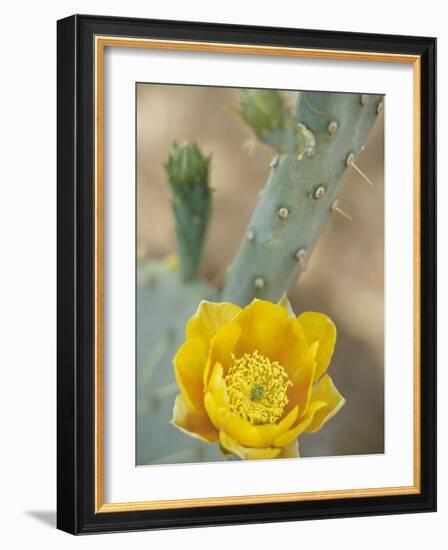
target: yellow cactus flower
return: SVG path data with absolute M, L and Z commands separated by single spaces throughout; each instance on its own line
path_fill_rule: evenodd
M 262 459 L 299 457 L 297 438 L 304 432 L 316 432 L 339 411 L 345 402 L 326 372 L 332 356 L 336 339 L 336 327 L 329 317 L 321 313 L 305 312 L 296 318 L 285 298 L 278 305 L 257 299 L 244 308 L 228 303 L 201 302 L 196 313 L 186 324 L 186 340 L 174 358 L 175 375 L 180 391 L 175 400 L 172 423 L 187 434 L 210 443 L 218 442 L 223 453 L 245 459 Z

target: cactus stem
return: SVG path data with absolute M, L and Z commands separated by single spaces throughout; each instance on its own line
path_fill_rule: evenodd
M 155 390 L 151 391 L 149 395 L 149 399 L 160 399 L 175 394 L 178 390 L 178 386 L 176 382 L 171 382 L 162 386 L 161 386 Z
M 307 142 L 307 146 L 304 152 L 309 159 L 314 156 L 316 145 L 316 139 L 314 133 L 304 124 L 298 121 L 297 127 L 305 138 Z M 300 161 L 303 156 L 303 152 L 298 158 Z
M 338 125 L 336 121 L 331 121 L 333 122 L 330 122 L 327 128 L 328 132 L 331 136 L 334 136 L 336 133 L 338 129 Z
M 288 218 L 289 214 L 289 210 L 287 208 L 283 207 L 280 207 L 277 213 L 279 217 L 279 218 L 284 219 Z
M 317 200 L 323 198 L 326 192 L 326 188 L 324 186 L 320 186 L 315 190 L 314 194 L 314 198 Z
M 280 239 L 280 237 L 273 234 L 272 234 L 267 237 L 266 237 L 265 241 L 266 243 L 270 243 L 281 240 Z
M 157 343 L 152 350 L 147 360 L 146 366 L 145 370 L 141 373 L 141 384 L 147 384 L 152 376 L 156 368 L 160 363 L 165 355 L 172 345 L 174 338 L 173 332 L 169 329 L 168 329 L 161 339 Z
M 306 93 L 304 91 L 303 95 L 305 102 L 310 110 L 315 113 L 320 115 L 324 116 L 327 114 L 314 108 L 311 104 L 308 98 Z
M 265 282 L 263 278 L 261 277 L 257 277 L 256 279 L 255 277 L 254 284 L 255 288 L 259 289 L 263 289 L 265 285 Z
M 193 462 L 198 460 L 198 451 L 201 449 L 195 449 L 189 448 L 169 454 L 158 459 L 152 461 L 152 464 L 171 464 L 179 462 L 189 462 L 187 461 Z
M 341 209 L 338 205 L 338 200 L 335 200 L 332 205 L 331 208 L 332 211 L 336 211 L 337 212 L 344 217 L 350 221 L 352 221 L 352 217 L 347 213 Z
M 346 218 L 351 219 L 334 201 L 339 197 L 345 184 L 345 176 L 366 140 L 377 118 L 378 103 L 385 99 L 378 95 L 370 95 L 367 105 L 361 105 L 361 94 L 314 92 L 298 93 L 296 113 L 283 117 L 283 126 L 278 123 L 274 125 L 268 139 L 260 140 L 275 152 L 271 155 L 279 155 L 278 165 L 271 169 L 262 196 L 258 201 L 222 292 L 222 299 L 244 306 L 257 297 L 276 303 L 298 278 L 303 270 L 303 263 L 307 262 L 321 232 L 334 210 Z M 253 242 L 249 242 L 247 235 L 249 230 L 253 230 L 256 236 Z M 259 289 L 260 281 L 254 282 L 262 276 L 266 277 L 264 287 Z M 335 125 L 330 126 L 332 122 L 337 122 L 336 135 L 332 135 Z M 265 117 L 264 112 L 258 109 L 259 118 Z M 288 148 L 281 146 L 285 138 L 288 142 Z M 306 254 L 297 252 L 300 247 L 306 250 Z M 306 158 L 314 153 L 314 159 Z M 282 109 L 272 109 L 276 113 Z
M 367 105 L 369 101 L 369 95 L 365 94 L 362 94 L 360 97 L 360 103 L 363 105 Z
M 156 285 L 157 281 L 157 278 L 152 274 L 146 274 L 143 278 L 143 285 L 149 288 L 150 288 Z
M 165 167 L 172 193 L 172 206 L 176 224 L 177 248 L 179 259 L 180 271 L 184 280 L 192 280 L 197 277 L 202 254 L 207 225 L 211 210 L 211 195 L 209 187 L 210 156 L 205 157 L 196 144 L 187 142 L 180 144 L 174 142 L 170 151 Z

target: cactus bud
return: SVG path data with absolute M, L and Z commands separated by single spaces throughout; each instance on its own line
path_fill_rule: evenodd
M 259 141 L 270 147 L 278 153 L 283 154 L 295 153 L 301 159 L 305 154 L 311 157 L 314 153 L 315 142 L 313 134 L 302 125 L 298 124 L 291 112 L 287 107 L 281 94 L 276 90 L 263 90 L 249 89 L 243 91 L 240 98 L 240 107 L 239 112 L 242 119 L 254 132 Z
M 197 276 L 208 222 L 211 210 L 211 190 L 209 186 L 209 173 L 210 157 L 205 157 L 195 143 L 184 143 L 179 145 L 174 143 L 165 166 L 173 196 L 172 206 L 176 222 L 177 248 L 180 266 L 180 271 L 184 280 L 194 280 Z
M 240 115 L 243 120 L 254 132 L 262 142 L 270 132 L 284 128 L 287 121 L 286 109 L 283 98 L 277 90 L 267 90 L 247 89 L 242 92 L 240 99 Z
M 200 185 L 198 186 L 208 187 L 209 171 L 210 157 L 205 157 L 195 143 L 190 143 L 186 142 L 179 145 L 175 141 L 170 152 L 168 160 L 165 166 L 171 185 L 175 187 L 192 186 Z

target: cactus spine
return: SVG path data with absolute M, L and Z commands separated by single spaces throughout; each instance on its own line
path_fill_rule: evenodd
M 273 147 L 279 154 L 273 159 L 269 176 L 265 187 L 256 206 L 244 240 L 232 265 L 222 295 L 223 300 L 245 305 L 255 297 L 276 302 L 285 294 L 304 269 L 314 246 L 321 232 L 337 205 L 347 171 L 352 169 L 352 163 L 361 150 L 382 106 L 382 96 L 321 92 L 299 93 L 296 108 L 296 133 L 284 133 L 284 121 L 277 122 L 275 128 L 264 123 L 265 131 L 263 141 L 267 143 L 272 142 L 268 135 L 283 133 L 285 145 Z M 258 128 L 256 134 L 261 135 Z

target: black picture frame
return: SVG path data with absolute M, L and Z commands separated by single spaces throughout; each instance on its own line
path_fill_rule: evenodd
M 57 83 L 58 103 L 57 110 L 58 248 L 58 279 L 57 302 L 58 330 L 57 414 L 58 418 L 57 495 L 57 527 L 72 534 L 299 520 L 436 511 L 436 503 L 436 132 L 436 42 L 435 38 L 247 26 L 78 15 L 57 22 Z M 95 139 L 94 116 L 94 39 L 97 35 L 269 46 L 415 55 L 420 57 L 421 136 L 420 163 L 421 171 L 420 226 L 421 243 L 420 334 L 421 341 L 420 492 L 416 494 L 301 501 L 152 510 L 118 511 L 97 513 L 95 509 L 95 404 L 94 377 L 95 253 L 94 228 L 95 218 L 94 189 Z

